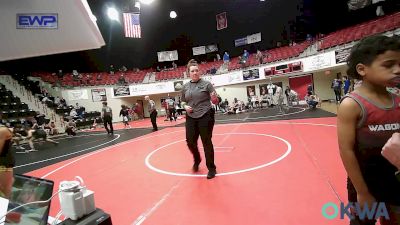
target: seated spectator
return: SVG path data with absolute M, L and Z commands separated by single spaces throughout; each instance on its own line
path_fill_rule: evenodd
M 62 70 L 59 70 L 57 74 L 58 78 L 61 79 L 63 78 L 63 74 Z
M 54 100 L 54 104 L 58 106 L 60 103 L 60 99 L 57 95 Z
M 123 65 L 120 69 L 121 72 L 126 72 L 128 70 L 126 66 Z
M 126 80 L 125 79 L 124 74 L 121 74 L 120 78 L 118 79 L 118 83 L 121 85 L 125 85 L 126 84 Z
M 66 100 L 63 98 L 61 98 L 60 101 L 60 106 L 62 107 L 66 106 Z
M 54 121 L 51 121 L 50 126 L 50 133 L 48 134 L 53 135 L 57 135 L 58 133 L 58 129 L 57 129 L 55 124 Z
M 305 99 L 307 103 L 310 108 L 314 109 L 321 104 L 319 97 L 315 94 L 310 93 L 312 92 L 307 92 L 309 93 L 305 96 Z
M 48 102 L 53 102 L 46 96 L 42 98 L 42 103 L 46 104 Z
M 73 70 L 72 72 L 72 76 L 74 81 L 76 81 L 80 78 L 78 78 L 79 74 L 77 71 L 78 70 Z
M 227 114 L 225 113 L 232 114 L 240 113 L 241 112 L 240 108 L 241 110 L 241 105 L 242 105 L 240 101 L 235 98 L 234 97 L 234 101 L 228 106 L 228 108 L 227 112 L 224 113 Z M 227 103 L 227 100 L 226 101 Z
M 88 73 L 87 72 L 85 79 L 86 77 L 86 84 L 88 85 L 91 79 L 91 75 Z
M 96 129 L 98 125 L 97 122 L 97 118 L 95 118 L 93 123 L 90 128 L 91 129 Z
M 76 134 L 76 124 L 72 118 L 67 124 L 66 126 L 66 130 L 65 130 L 67 134 L 67 135 L 71 135 L 75 136 Z
M 74 108 L 72 109 L 71 110 L 69 116 L 73 118 L 76 117 L 77 117 L 78 114 L 77 113 L 75 108 Z
M 46 133 L 50 135 L 51 134 L 53 133 L 51 133 L 52 127 L 51 129 L 50 123 L 45 123 L 47 124 L 44 124 L 43 128 L 46 132 Z

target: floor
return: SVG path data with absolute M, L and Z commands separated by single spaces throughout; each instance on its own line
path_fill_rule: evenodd
M 321 109 L 322 109 L 329 112 L 336 114 L 337 114 L 337 112 L 339 104 L 338 104 L 331 102 L 323 102 L 321 105 Z
M 123 129 L 122 124 L 115 124 L 116 130 L 114 136 L 109 136 L 102 130 L 80 133 L 74 137 L 59 137 L 60 144 L 56 147 L 46 143 L 40 145 L 41 151 L 17 155 L 17 172 L 52 180 L 57 184 L 64 180 L 73 180 L 76 175 L 82 176 L 88 189 L 95 191 L 96 206 L 111 214 L 113 224 L 122 225 L 142 224 L 157 225 L 207 225 L 266 224 L 283 225 L 304 224 L 311 225 L 330 224 L 341 225 L 348 224 L 348 220 L 338 218 L 329 220 L 322 215 L 321 211 L 324 204 L 331 202 L 337 205 L 346 199 L 346 176 L 338 152 L 335 114 L 320 109 L 312 110 L 300 107 L 291 109 L 282 114 L 274 109 L 269 109 L 234 115 L 217 115 L 213 136 L 218 176 L 210 181 L 205 178 L 207 170 L 203 159 L 198 173 L 191 172 L 192 158 L 185 142 L 184 118 L 178 122 L 160 121 L 160 130 L 152 133 L 149 119 L 133 124 L 134 129 Z M 58 199 L 52 201 L 50 216 L 54 217 L 60 209 Z M 198 142 L 202 153 L 201 140 Z

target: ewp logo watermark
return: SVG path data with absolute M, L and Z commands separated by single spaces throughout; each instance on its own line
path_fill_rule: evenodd
M 370 208 L 366 202 L 362 208 L 358 202 L 355 203 L 351 202 L 346 205 L 342 202 L 339 207 L 335 203 L 329 202 L 324 204 L 322 208 L 322 215 L 329 220 L 336 219 L 340 212 L 340 219 L 344 219 L 346 215 L 350 220 L 355 218 L 354 214 L 358 215 L 361 220 L 366 219 L 372 220 L 377 218 L 383 217 L 387 220 L 389 220 L 389 214 L 385 204 L 382 202 L 374 202 Z M 353 209 L 354 213 L 351 212 Z
M 16 28 L 19 29 L 57 29 L 58 27 L 58 14 L 56 13 L 35 13 L 33 14 L 17 14 L 17 23 Z

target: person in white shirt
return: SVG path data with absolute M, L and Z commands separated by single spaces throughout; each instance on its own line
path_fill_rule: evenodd
M 77 116 L 77 113 L 75 109 L 71 109 L 70 113 L 70 117 L 72 117 L 72 118 Z
M 283 104 L 284 98 L 283 91 L 281 87 L 277 85 L 274 86 L 276 86 L 276 90 L 274 96 L 274 102 L 276 102 L 280 113 L 283 113 Z

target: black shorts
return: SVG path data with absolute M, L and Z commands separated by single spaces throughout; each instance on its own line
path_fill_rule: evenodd
M 393 175 L 394 179 L 386 180 L 383 182 L 371 182 L 367 180 L 366 180 L 369 192 L 373 195 L 377 202 L 384 202 L 387 204 L 395 206 L 400 206 L 400 181 Z M 350 179 L 348 177 L 347 181 L 348 199 L 349 202 L 357 202 L 357 193 L 355 188 Z
M 32 136 L 36 139 L 40 139 L 41 138 L 45 139 L 47 138 L 47 134 L 44 130 L 38 129 L 40 130 L 35 130 L 37 131 L 33 132 Z

